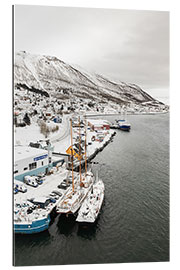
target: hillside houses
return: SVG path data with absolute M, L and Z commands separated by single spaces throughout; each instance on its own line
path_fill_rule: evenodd
M 148 101 L 136 104 L 134 103 L 120 104 L 116 104 L 111 101 L 104 102 L 100 101 L 98 102 L 89 98 L 73 97 L 62 99 L 59 98 L 55 95 L 48 97 L 39 93 L 33 92 L 18 86 L 14 90 L 14 117 L 14 124 L 17 125 L 18 124 L 23 125 L 23 118 L 26 112 L 28 116 L 36 122 L 40 119 L 45 121 L 53 119 L 63 115 L 63 114 L 78 113 L 84 114 L 88 113 L 92 114 L 96 113 L 101 114 L 114 114 L 121 113 L 134 114 L 138 114 L 166 112 L 169 110 L 169 107 L 164 104 L 157 101 L 157 107 L 156 105 L 156 101 Z

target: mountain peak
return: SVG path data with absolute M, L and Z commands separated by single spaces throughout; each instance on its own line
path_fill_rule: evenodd
M 90 73 L 75 65 L 70 65 L 62 61 L 55 56 L 38 55 L 30 54 L 25 51 L 15 52 L 14 75 L 14 81 L 15 87 L 27 88 L 30 91 L 37 90 L 47 94 L 47 96 L 53 96 L 60 100 L 69 99 L 74 99 L 79 98 L 93 100 L 97 102 L 101 102 L 105 104 L 109 104 L 109 102 L 117 106 L 144 106 L 148 101 L 151 105 L 157 107 L 163 104 L 153 98 L 138 86 L 132 83 L 118 82 L 107 78 L 103 75 Z

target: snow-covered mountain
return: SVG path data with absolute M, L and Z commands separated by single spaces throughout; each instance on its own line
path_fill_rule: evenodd
M 59 100 L 71 99 L 75 100 L 79 98 L 89 100 L 100 103 L 109 103 L 128 106 L 139 105 L 147 106 L 146 104 L 157 107 L 164 104 L 153 98 L 138 86 L 134 84 L 113 81 L 101 75 L 88 73 L 81 68 L 77 68 L 64 62 L 53 56 L 48 56 L 34 55 L 24 52 L 18 52 L 15 54 L 14 65 L 14 84 L 15 88 L 24 89 L 43 94 L 47 96 L 55 97 Z

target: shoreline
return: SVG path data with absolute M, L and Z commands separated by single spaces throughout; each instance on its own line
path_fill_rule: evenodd
M 27 203 L 32 197 L 36 198 L 40 197 L 47 198 L 51 195 L 49 195 L 53 190 L 57 190 L 57 188 L 58 184 L 62 183 L 63 179 L 69 175 L 70 168 L 65 167 L 61 166 L 60 168 L 54 166 L 52 169 L 52 173 L 50 175 L 46 175 L 45 178 L 44 182 L 41 186 L 37 186 L 35 190 L 34 187 L 28 186 L 27 188 L 27 192 L 23 193 L 18 193 L 14 198 L 14 204 L 18 204 Z M 87 158 L 87 163 L 90 163 L 91 160 L 111 142 L 116 133 L 115 131 L 109 131 L 109 133 L 105 135 L 104 140 L 101 142 L 94 142 L 93 144 L 89 145 L 89 154 Z M 59 199 L 49 205 L 46 210 L 46 218 L 48 217 L 52 217 L 58 203 L 62 200 L 69 189 L 65 190 L 61 190 L 62 197 L 59 197 Z M 77 163 L 74 169 L 74 170 L 78 176 L 79 167 L 80 163 Z M 17 233 L 21 233 L 23 232 L 19 232 L 15 229 L 16 225 L 18 227 L 20 223 L 14 221 L 14 229 Z M 36 222 L 36 220 L 32 217 L 31 221 L 28 221 L 29 226 L 31 226 L 31 222 Z M 27 214 L 24 214 L 25 221 L 27 222 Z M 45 231 L 49 229 L 49 224 L 45 227 Z M 85 162 L 80 164 L 83 168 L 85 166 Z M 49 222 L 53 223 L 53 217 Z M 27 230 L 28 232 L 24 234 L 26 234 L 31 233 Z M 36 233 L 40 233 L 37 230 Z
M 147 113 L 128 113 L 125 115 L 156 115 L 163 114 L 167 114 L 170 112 L 168 111 L 166 112 L 155 112 L 149 113 L 151 112 Z M 89 117 L 93 117 L 97 116 L 95 117 L 99 116 L 97 117 L 102 116 L 116 116 L 118 115 L 123 116 L 123 114 L 119 113 L 112 113 L 108 114 L 86 114 L 87 119 Z

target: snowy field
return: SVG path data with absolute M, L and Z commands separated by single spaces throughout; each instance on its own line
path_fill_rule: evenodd
M 50 139 L 52 142 L 58 139 L 58 138 L 62 138 L 68 136 L 69 130 L 69 124 L 67 118 L 68 117 L 64 117 L 62 123 L 63 124 L 57 123 L 53 123 L 52 121 L 45 124 L 50 128 L 52 128 L 58 126 L 59 128 L 58 130 L 54 132 L 50 132 L 48 136 L 46 138 L 40 131 L 40 127 L 37 122 L 34 121 L 31 125 L 23 127 L 15 127 L 14 130 L 14 145 L 29 145 L 30 142 L 36 142 L 39 140 L 41 140 Z

